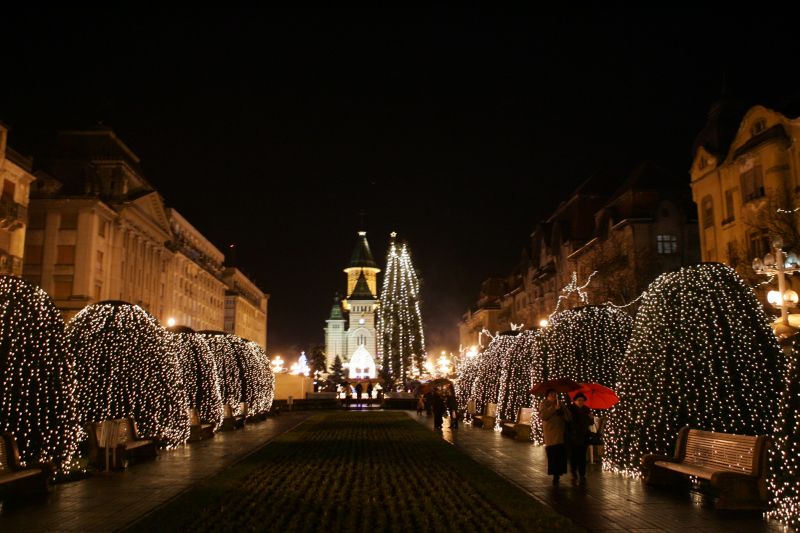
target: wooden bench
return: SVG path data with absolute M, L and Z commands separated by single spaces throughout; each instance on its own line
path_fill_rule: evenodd
M 496 415 L 497 407 L 497 403 L 488 403 L 485 409 L 485 414 L 481 415 L 475 415 L 473 419 L 473 427 L 482 427 L 485 429 L 494 429 L 497 419 Z
M 214 424 L 203 424 L 196 408 L 190 408 L 188 411 L 190 427 L 190 434 L 189 441 L 193 441 L 202 440 L 206 438 L 210 438 L 214 436 Z
M 6 431 L 0 435 L 0 497 L 9 497 L 28 496 L 47 493 L 50 489 L 49 480 L 55 473 L 55 467 L 50 463 L 42 463 L 29 467 L 22 467 L 17 444 L 12 434 Z
M 224 408 L 222 430 L 227 431 L 243 428 L 246 420 L 245 414 L 233 415 L 232 405 L 225 403 Z M 242 413 L 246 413 L 247 408 L 247 404 L 244 402 L 240 404 L 240 409 Z
M 110 419 L 102 422 L 90 423 L 86 428 L 89 439 L 89 459 L 96 467 L 106 470 L 113 468 L 126 468 L 129 463 L 155 458 L 157 454 L 157 442 L 153 440 L 143 439 L 139 436 L 135 420 L 129 416 L 118 419 Z
M 642 460 L 646 484 L 658 486 L 685 486 L 692 477 L 709 482 L 714 496 L 718 496 L 715 508 L 730 510 L 764 510 L 767 503 L 766 475 L 767 471 L 767 451 L 770 444 L 769 436 L 748 436 L 698 430 L 685 427 L 680 430 L 674 456 L 645 455 Z
M 512 437 L 518 440 L 531 440 L 531 419 L 534 414 L 533 408 L 526 407 L 518 409 L 516 420 L 516 422 L 510 421 L 505 421 L 501 423 L 502 433 L 504 435 Z

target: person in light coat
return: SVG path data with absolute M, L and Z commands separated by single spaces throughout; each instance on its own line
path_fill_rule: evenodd
M 544 400 L 539 404 L 539 416 L 542 423 L 548 466 L 548 475 L 553 475 L 553 485 L 558 485 L 560 476 L 567 472 L 567 461 L 565 441 L 565 433 L 566 425 L 570 415 L 569 410 L 560 404 L 555 389 L 549 389 Z

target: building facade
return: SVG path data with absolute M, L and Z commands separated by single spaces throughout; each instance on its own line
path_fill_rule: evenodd
M 379 305 L 377 294 L 377 275 L 380 271 L 372 256 L 365 232 L 361 231 L 350 261 L 344 271 L 347 277 L 347 288 L 346 297 L 340 301 L 336 296 L 325 329 L 326 362 L 329 370 L 337 356 L 347 365 L 349 378 L 376 378 L 376 361 L 379 357 L 377 350 L 377 313 Z
M 728 263 L 747 279 L 755 280 L 751 265 L 754 258 L 764 256 L 771 248 L 771 238 L 777 235 L 784 240 L 784 249 L 800 253 L 800 219 L 794 210 L 798 204 L 797 196 L 800 191 L 800 158 L 795 145 L 800 135 L 800 118 L 791 119 L 776 111 L 760 106 L 754 106 L 741 115 L 736 128 L 726 128 L 719 122 L 720 104 L 716 104 L 709 116 L 709 121 L 697 139 L 693 161 L 690 169 L 692 193 L 697 209 L 702 260 Z
M 32 187 L 23 277 L 47 291 L 67 320 L 87 305 L 106 300 L 120 300 L 140 305 L 164 325 L 184 325 L 196 330 L 228 330 L 226 313 L 231 309 L 230 331 L 266 347 L 266 295 L 236 269 L 225 279 L 224 255 L 178 212 L 166 207 L 162 197 L 143 176 L 138 157 L 108 128 L 99 127 L 88 130 L 58 133 L 53 151 L 36 173 L 36 180 Z
M 8 145 L 8 128 L 0 122 L 0 274 L 7 275 L 22 276 L 26 237 L 30 186 L 35 179 L 32 173 L 32 159 L 19 154 Z
M 269 295 L 263 292 L 257 285 L 238 269 L 234 267 L 227 267 L 223 273 L 223 280 L 227 288 L 225 292 L 224 325 L 224 331 L 254 342 L 266 350 L 267 346 L 267 335 L 268 305 Z
M 485 328 L 490 332 L 505 331 L 521 325 L 528 329 L 542 326 L 553 312 L 583 305 L 609 302 L 623 306 L 634 301 L 659 274 L 699 261 L 696 220 L 689 190 L 673 176 L 652 163 L 644 163 L 628 171 L 608 171 L 596 174 L 584 182 L 543 221 L 537 225 L 515 271 L 505 278 L 492 278 L 491 287 L 485 281 L 478 304 L 463 317 L 459 325 L 460 339 L 463 349 L 477 344 L 478 332 Z

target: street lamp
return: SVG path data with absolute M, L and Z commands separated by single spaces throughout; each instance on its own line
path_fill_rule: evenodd
M 765 255 L 763 259 L 755 258 L 752 265 L 754 270 L 757 274 L 778 277 L 778 291 L 769 291 L 767 298 L 768 302 L 774 307 L 780 309 L 781 315 L 780 322 L 772 325 L 777 336 L 781 338 L 789 338 L 797 332 L 796 328 L 792 327 L 789 322 L 789 309 L 795 307 L 800 299 L 795 291 L 786 288 L 786 275 L 792 275 L 800 270 L 800 265 L 795 254 L 788 255 L 783 252 L 782 248 L 784 244 L 781 236 L 775 236 L 772 241 L 773 252 Z

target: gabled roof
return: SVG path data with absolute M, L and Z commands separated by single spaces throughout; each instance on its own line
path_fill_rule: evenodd
M 348 299 L 353 300 L 374 300 L 375 298 L 370 289 L 363 271 L 361 271 L 353 291 Z
M 374 260 L 370 250 L 365 231 L 358 231 L 358 239 L 349 263 L 347 268 L 379 268 Z

